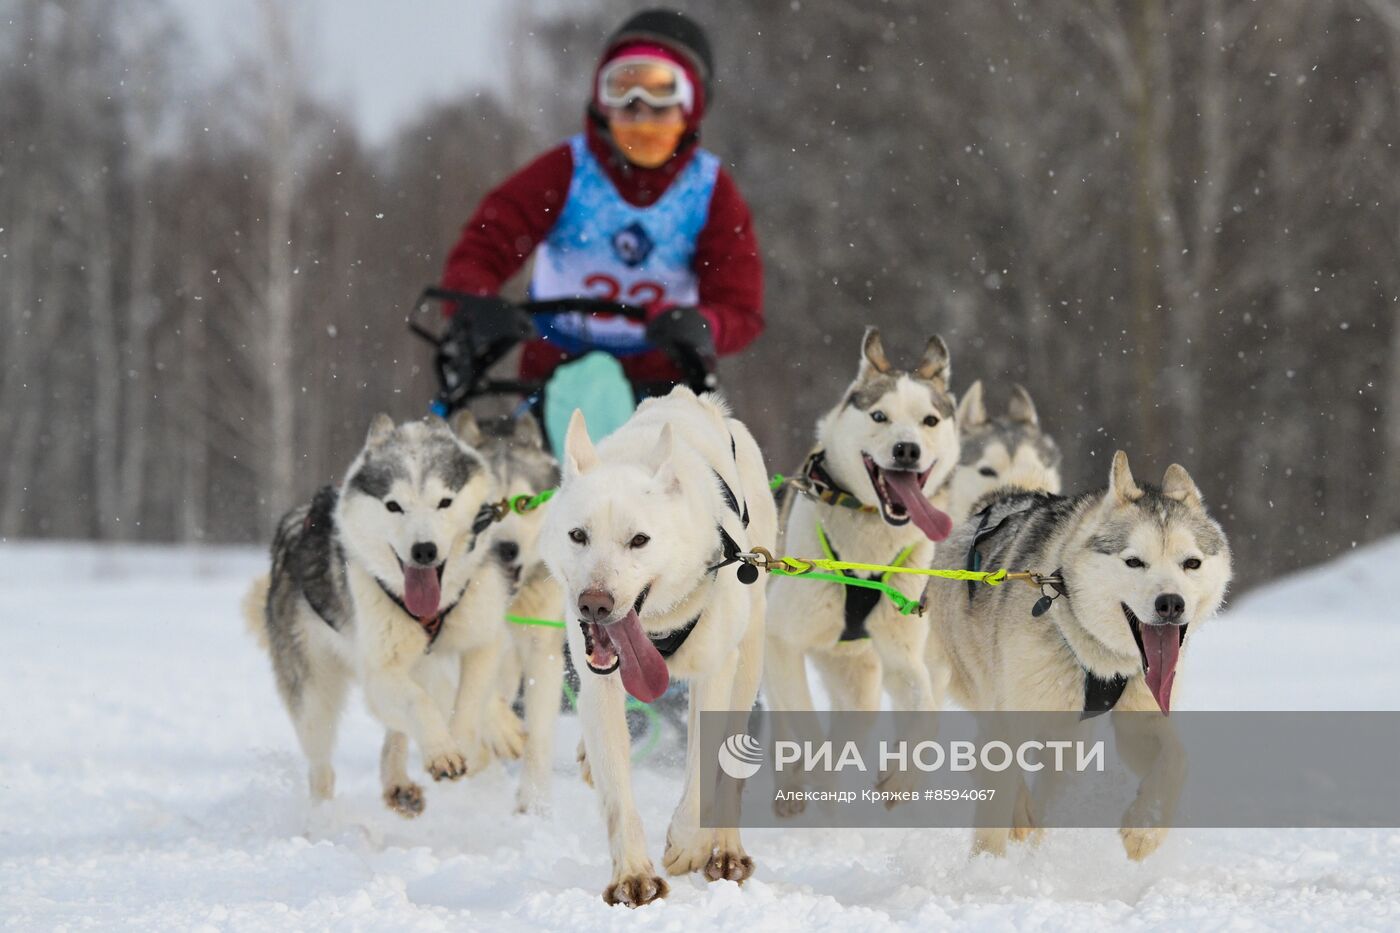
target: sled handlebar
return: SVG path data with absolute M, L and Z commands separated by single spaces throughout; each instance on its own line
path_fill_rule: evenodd
M 508 351 L 509 346 L 482 357 L 473 357 L 456 316 L 445 330 L 436 331 L 421 323 L 422 314 L 436 302 L 447 302 L 460 308 L 481 300 L 480 296 L 429 285 L 421 292 L 411 311 L 408 323 L 410 331 L 435 347 L 434 369 L 438 378 L 439 394 L 430 407 L 443 416 L 466 406 L 471 399 L 485 395 L 531 395 L 544 387 L 542 382 L 487 378 L 487 370 Z M 646 320 L 645 308 L 599 298 L 564 298 L 515 303 L 518 309 L 532 315 L 559 315 L 573 313 L 617 315 L 643 324 Z M 667 352 L 682 374 L 681 381 L 698 393 L 715 389 L 716 381 L 710 366 L 696 353 L 680 350 Z M 675 384 L 671 382 L 633 383 L 633 388 L 644 395 L 665 394 Z

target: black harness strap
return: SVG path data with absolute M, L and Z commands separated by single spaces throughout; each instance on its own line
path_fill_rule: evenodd
M 875 507 L 866 505 L 853 494 L 834 480 L 824 466 L 825 450 L 817 450 L 810 455 L 804 463 L 802 470 L 806 481 L 810 487 L 809 494 L 817 499 L 830 505 L 862 511 L 871 512 L 876 511 Z
M 879 603 L 882 595 L 881 591 L 873 588 L 854 586 L 843 586 L 844 593 L 843 628 L 837 642 L 847 642 L 863 640 L 871 637 L 867 627 L 868 618 Z M 827 545 L 833 560 L 841 560 L 840 555 L 827 537 Z M 840 572 L 845 576 L 860 579 L 863 577 L 852 571 L 846 570 Z M 879 580 L 879 574 L 873 574 L 862 579 Z
M 1110 711 L 1119 700 L 1127 685 L 1127 679 L 1119 674 L 1110 679 L 1104 679 L 1085 669 L 1084 702 L 1080 720 L 1086 720 Z
M 983 542 L 999 533 L 1011 518 L 1024 513 L 1018 512 L 1009 513 L 1000 520 L 996 525 L 989 529 L 987 527 L 990 517 L 992 506 L 990 505 L 979 513 L 980 519 L 978 529 L 970 546 L 965 563 L 965 569 L 974 572 L 982 570 L 983 557 L 979 549 Z M 973 599 L 977 590 L 977 582 L 970 579 L 967 583 L 969 602 Z
M 666 634 L 661 636 L 648 635 L 648 639 L 664 659 L 668 658 L 675 654 L 683 645 L 695 628 L 700 620 L 701 616 L 697 615 L 682 627 Z

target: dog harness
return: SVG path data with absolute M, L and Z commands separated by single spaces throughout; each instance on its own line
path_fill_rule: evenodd
M 1085 676 L 1081 720 L 1089 719 L 1110 711 L 1117 705 L 1128 683 L 1128 678 L 1118 674 L 1108 678 L 1101 677 L 1086 666 L 1066 643 Z M 1028 514 L 1032 508 L 1006 514 L 995 526 L 988 528 L 994 502 L 978 513 L 980 520 L 965 561 L 965 570 L 980 571 L 983 559 L 980 548 L 983 543 L 998 534 L 1011 520 Z M 1032 615 L 1038 617 L 1046 613 L 1052 606 L 1054 600 L 1062 596 L 1068 598 L 1068 587 L 1063 581 L 1063 569 L 1058 569 L 1052 574 L 1062 582 L 1049 584 L 1052 593 L 1043 593 L 1032 609 Z M 1131 626 L 1140 654 L 1144 671 L 1148 665 L 1140 634 L 1136 627 Z M 972 601 L 978 590 L 973 582 L 968 583 L 968 600 Z
M 805 495 L 830 505 L 873 514 L 878 509 L 874 506 L 865 504 L 856 496 L 833 479 L 824 464 L 825 450 L 818 449 L 808 456 L 802 467 L 802 480 L 790 479 L 786 485 L 792 485 Z
M 881 598 L 881 592 L 875 589 L 855 586 L 844 586 L 844 627 L 838 641 L 843 642 L 862 640 L 870 637 L 866 622 Z M 831 560 L 841 560 L 831 543 L 820 520 L 817 524 L 818 537 L 826 557 Z M 861 577 L 853 571 L 843 570 L 840 574 L 855 579 L 877 580 L 886 584 L 893 571 Z M 904 565 L 915 548 L 915 544 L 910 544 L 899 553 L 889 566 L 896 568 Z
M 707 567 L 706 572 L 713 577 L 723 568 L 739 562 L 738 579 L 745 584 L 751 584 L 758 579 L 758 570 L 751 565 L 741 563 L 739 555 L 744 552 L 737 542 L 726 530 L 721 523 L 717 523 L 721 561 Z M 669 658 L 680 650 L 702 617 L 698 614 L 681 628 L 659 636 L 648 635 L 648 639 L 664 658 Z M 751 520 L 746 501 L 741 501 L 719 471 L 711 469 L 719 485 L 721 495 L 727 506 L 740 520 L 743 527 L 747 528 Z M 735 440 L 731 433 L 731 455 L 737 467 L 737 449 Z

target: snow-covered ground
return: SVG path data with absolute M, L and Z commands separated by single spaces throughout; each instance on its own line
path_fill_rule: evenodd
M 379 732 L 357 700 L 341 731 L 338 800 L 313 812 L 306 801 L 302 763 L 264 658 L 243 630 L 237 607 L 247 580 L 264 565 L 259 551 L 137 549 L 0 545 L 0 927 L 23 929 L 568 929 L 575 932 L 619 926 L 669 930 L 910 929 L 1400 929 L 1400 831 L 1177 831 L 1145 865 L 1127 862 L 1111 830 L 1062 831 L 1003 860 L 969 859 L 967 831 L 751 831 L 745 840 L 759 872 L 745 887 L 678 879 L 666 901 L 635 912 L 606 908 L 598 896 L 608 877 L 607 846 L 591 792 L 572 775 L 576 722 L 562 722 L 552 817 L 513 816 L 513 770 L 496 766 L 471 782 L 429 786 L 429 811 L 414 823 L 393 816 L 380 805 L 376 775 Z M 1399 538 L 1252 594 L 1196 636 L 1182 672 L 1182 709 L 1400 709 L 1400 620 L 1387 584 L 1400 558 Z M 675 764 L 657 760 L 638 769 L 638 798 L 655 858 L 678 793 Z

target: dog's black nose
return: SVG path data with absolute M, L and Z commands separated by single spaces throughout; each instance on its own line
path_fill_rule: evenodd
M 913 442 L 898 442 L 893 445 L 892 454 L 895 466 L 905 469 L 917 469 L 921 454 L 920 446 Z
M 515 563 L 519 556 L 520 550 L 518 543 L 511 541 L 501 541 L 496 544 L 495 550 L 499 560 L 506 564 L 511 564 Z
M 419 542 L 413 544 L 411 548 L 411 556 L 414 562 L 419 564 L 426 565 L 434 563 L 437 557 L 437 547 L 435 543 L 431 542 Z
M 1161 622 L 1172 624 L 1179 622 L 1186 609 L 1184 598 L 1180 595 L 1175 593 L 1166 593 L 1156 597 L 1154 606 L 1157 617 Z
M 582 619 L 596 623 L 602 622 L 612 613 L 614 606 L 614 601 L 611 595 L 601 590 L 586 590 L 579 596 L 578 607 Z

